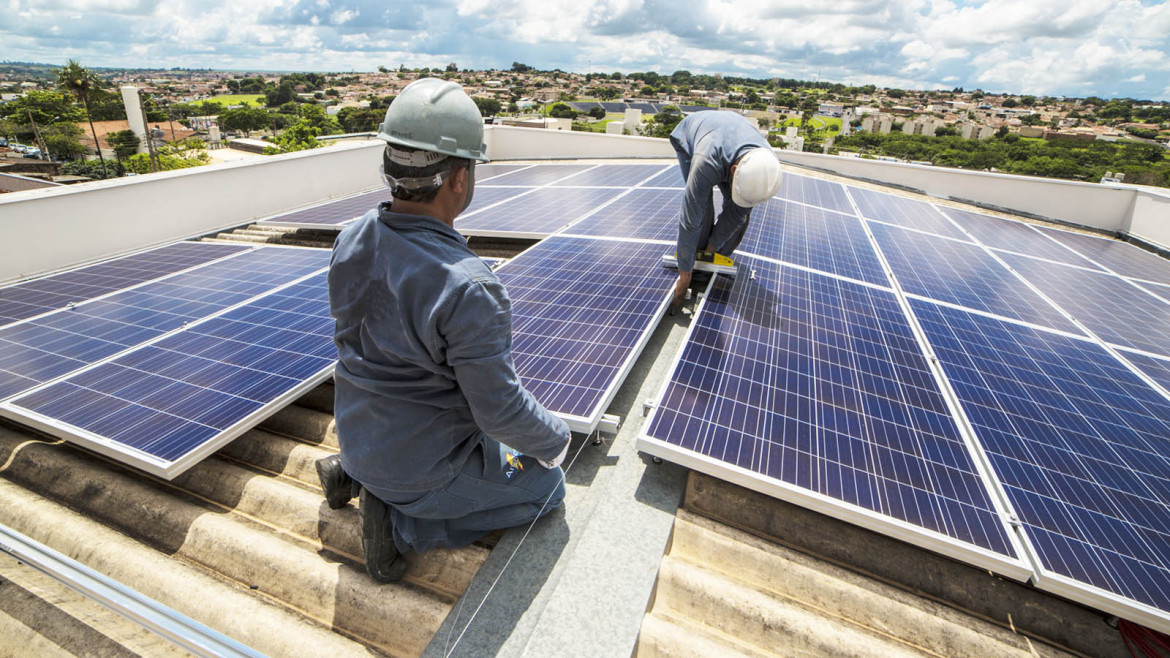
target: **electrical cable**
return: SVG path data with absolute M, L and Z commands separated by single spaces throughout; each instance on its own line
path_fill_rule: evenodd
M 448 633 L 444 658 L 450 658 L 479 613 L 515 556 L 537 522 L 544 516 L 544 512 L 556 490 L 554 489 L 545 500 L 537 516 L 529 525 L 525 531 L 484 595 L 453 644 L 450 644 L 450 636 L 454 629 L 454 622 Z M 567 484 L 567 475 L 575 463 L 577 458 L 590 441 L 586 440 L 580 446 L 566 467 L 562 471 L 562 478 L 561 482 Z M 457 620 L 463 604 L 465 596 L 460 599 L 460 604 L 455 616 Z

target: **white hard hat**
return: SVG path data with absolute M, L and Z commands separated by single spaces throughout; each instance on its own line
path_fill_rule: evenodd
M 391 104 L 379 129 L 378 137 L 391 145 L 405 146 L 441 155 L 454 156 L 479 161 L 486 161 L 483 139 L 483 120 L 477 107 L 457 83 L 434 78 L 423 78 L 408 84 Z M 427 164 L 420 160 L 418 167 Z
M 780 163 L 770 148 L 759 147 L 747 151 L 738 161 L 732 182 L 732 201 L 740 207 L 751 208 L 764 202 L 776 194 L 780 190 L 782 176 Z

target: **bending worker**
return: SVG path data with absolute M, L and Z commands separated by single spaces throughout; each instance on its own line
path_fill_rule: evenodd
M 341 455 L 318 461 L 318 470 L 331 508 L 345 506 L 359 483 L 363 549 L 368 574 L 382 583 L 400 579 L 406 571 L 401 552 L 465 546 L 490 531 L 528 523 L 560 505 L 565 492 L 561 463 L 569 446 L 570 430 L 522 387 L 513 366 L 510 298 L 499 280 L 453 227 L 454 220 L 473 200 L 475 161 L 484 161 L 483 121 L 475 104 L 456 83 L 431 78 L 418 80 L 405 88 L 388 109 L 378 137 L 386 142 L 381 170 L 393 197 L 343 231 L 335 243 L 328 280 L 337 349 L 335 417 Z
M 679 275 L 674 294 L 674 305 L 681 302 L 691 281 L 696 252 L 714 252 L 729 257 L 742 240 L 750 218 L 751 209 L 776 194 L 781 184 L 781 165 L 764 137 L 744 116 L 728 111 L 703 111 L 686 116 L 671 133 L 670 141 L 675 149 L 686 187 L 680 219 L 676 256 Z M 723 207 L 716 222 L 712 189 L 719 186 L 723 199 Z

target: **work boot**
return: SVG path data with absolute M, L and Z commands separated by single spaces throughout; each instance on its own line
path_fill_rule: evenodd
M 362 516 L 362 543 L 367 573 L 376 581 L 382 583 L 396 582 L 403 577 L 406 569 L 406 562 L 399 554 L 394 541 L 389 506 L 384 502 L 364 489 L 361 490 L 359 503 Z
M 317 473 L 328 504 L 331 509 L 340 509 L 346 506 L 355 495 L 355 482 L 343 469 L 339 455 L 333 454 L 324 458 L 317 460 L 315 464 Z

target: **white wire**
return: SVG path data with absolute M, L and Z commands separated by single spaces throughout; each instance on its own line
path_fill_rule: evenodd
M 556 491 L 555 488 L 546 499 L 536 517 L 529 525 L 488 589 L 453 644 L 448 646 L 444 655 L 447 658 L 451 656 L 491 594 L 520 548 L 537 522 L 543 517 L 544 511 Z M 571 468 L 589 440 L 585 439 L 580 446 L 570 462 L 562 471 L 562 482 L 567 485 L 567 474 Z M 456 613 L 455 620 L 457 620 L 466 596 L 461 597 L 459 608 Z M 450 644 L 450 636 L 454 629 L 454 621 L 448 633 L 446 644 Z

